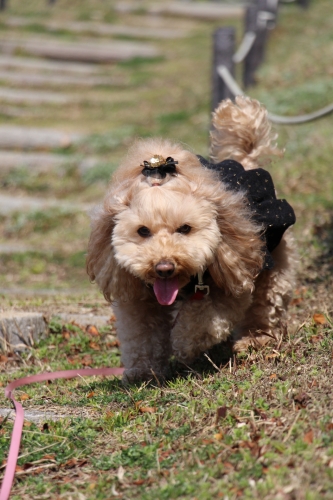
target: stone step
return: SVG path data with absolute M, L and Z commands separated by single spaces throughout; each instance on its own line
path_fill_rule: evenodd
M 0 173 L 7 172 L 17 168 L 24 167 L 31 169 L 35 172 L 48 172 L 53 169 L 63 167 L 65 168 L 69 166 L 76 166 L 79 172 L 83 174 L 100 163 L 101 159 L 90 157 L 84 159 L 73 156 L 36 152 L 26 152 L 8 151 L 0 150 Z
M 15 254 L 20 254 L 28 252 L 33 252 L 35 249 L 32 247 L 27 245 L 15 243 L 0 243 L 0 254 L 2 255 Z
M 22 127 L 10 125 L 0 125 L 0 148 L 9 149 L 41 149 L 66 148 L 73 144 L 80 142 L 83 138 L 82 134 L 67 132 L 51 129 L 44 128 Z
M 22 89 L 16 89 L 0 87 L 0 101 L 12 102 L 19 103 L 25 103 L 40 104 L 44 103 L 51 104 L 67 104 L 72 103 L 76 100 L 71 96 L 55 92 L 37 91 L 30 91 Z
M 54 412 L 44 411 L 46 410 L 42 410 L 24 409 L 24 420 L 35 423 L 37 425 L 45 422 L 46 421 L 56 421 L 61 419 L 70 417 L 72 416 L 68 413 L 55 414 Z M 7 418 L 10 420 L 14 420 L 16 415 L 15 410 L 8 408 L 2 408 L 0 411 L 0 417 Z
M 16 196 L 0 193 L 0 215 L 7 216 L 12 213 L 19 212 L 40 211 L 55 208 L 65 210 L 69 212 L 87 212 L 93 208 L 93 204 L 85 203 L 74 203 L 67 201 L 52 198 L 44 199 L 26 196 Z
M 92 325 L 98 328 L 100 327 L 104 327 L 108 325 L 113 313 L 110 306 L 110 315 L 98 315 L 91 313 L 86 314 L 68 313 L 60 313 L 55 316 L 60 318 L 64 323 L 75 323 L 85 328 L 90 325 Z
M 61 72 L 79 74 L 84 75 L 95 74 L 100 70 L 95 64 L 88 64 L 69 62 L 64 62 L 23 57 L 8 55 L 0 55 L 0 67 L 7 68 L 15 68 L 33 70 L 37 70 L 46 72 L 57 73 Z
M 0 311 L 0 350 L 4 352 L 15 350 L 22 350 L 33 345 L 34 341 L 40 340 L 47 330 L 47 326 L 42 313 L 33 312 L 11 311 Z
M 31 289 L 23 287 L 0 287 L 0 295 L 10 297 L 20 297 L 18 298 L 27 297 L 55 297 L 59 296 L 64 297 L 72 297 L 74 296 L 81 297 L 84 295 L 88 295 L 92 290 L 88 288 L 90 284 L 88 284 L 86 289 L 81 288 L 79 289 L 68 288 L 66 289 L 45 288 Z
M 180 16 L 198 19 L 206 21 L 216 21 L 217 19 L 238 18 L 244 15 L 244 4 L 230 5 L 232 4 L 221 4 L 214 2 L 206 2 L 202 3 L 190 2 L 165 2 L 148 4 L 135 0 L 137 1 L 119 2 L 115 5 L 115 10 L 122 13 L 140 12 L 140 9 L 149 14 L 158 15 Z
M 33 86 L 37 87 L 52 86 L 66 86 L 70 85 L 87 87 L 100 86 L 124 86 L 125 83 L 124 79 L 98 76 L 85 76 L 83 79 L 82 76 L 57 74 L 49 74 L 49 75 L 23 72 L 0 70 L 0 81 L 9 82 L 23 86 Z
M 189 34 L 188 30 L 180 29 L 176 29 L 172 27 L 168 28 L 160 28 L 137 26 L 113 25 L 113 24 L 90 22 L 75 22 L 65 23 L 54 21 L 49 21 L 45 22 L 37 19 L 27 18 L 18 18 L 8 18 L 5 22 L 6 25 L 14 27 L 22 27 L 34 25 L 34 26 L 39 25 L 51 31 L 58 30 L 65 30 L 76 33 L 86 33 L 105 36 L 124 36 L 138 38 L 172 39 L 183 38 Z
M 61 41 L 56 38 L 52 39 L 44 37 L 36 38 L 8 38 L 0 38 L 0 50 L 7 54 L 12 54 L 18 49 L 37 56 L 53 59 L 82 62 L 107 63 L 125 60 L 129 60 L 136 57 L 149 58 L 160 56 L 160 52 L 154 46 L 141 42 L 125 42 L 120 41 L 104 42 L 97 42 L 96 39 L 85 39 L 79 42 L 71 42 Z

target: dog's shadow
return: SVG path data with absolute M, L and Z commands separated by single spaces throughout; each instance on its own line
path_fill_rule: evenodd
M 124 403 L 124 394 L 128 395 L 130 402 L 129 389 L 142 388 L 142 383 L 147 388 L 153 388 L 167 386 L 168 382 L 186 378 L 190 375 L 201 379 L 208 375 L 217 373 L 227 365 L 233 357 L 232 346 L 231 342 L 225 341 L 215 346 L 205 353 L 204 353 L 191 364 L 187 365 L 176 360 L 172 359 L 170 363 L 170 372 L 168 377 L 162 380 L 158 378 L 152 373 L 151 379 L 143 382 L 141 381 L 132 382 L 124 385 L 121 379 L 117 378 L 107 379 L 90 383 L 86 388 L 87 393 L 97 389 L 110 393 L 110 401 L 117 404 Z
M 200 378 L 207 375 L 219 372 L 224 367 L 229 364 L 230 361 L 233 357 L 232 344 L 229 340 L 213 346 L 209 351 L 202 353 L 194 362 L 189 365 L 184 364 L 176 360 L 171 360 L 171 380 L 187 377 L 190 374 L 194 375 Z

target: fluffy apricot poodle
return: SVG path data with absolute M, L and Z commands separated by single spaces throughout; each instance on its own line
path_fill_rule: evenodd
M 213 130 L 211 134 L 211 163 L 179 144 L 163 139 L 137 140 L 115 173 L 103 203 L 92 215 L 92 228 L 87 257 L 87 268 L 90 278 L 96 281 L 107 300 L 113 303 L 126 380 L 167 376 L 169 358 L 174 355 L 180 362 L 190 363 L 203 352 L 230 337 L 235 351 L 262 345 L 272 338 L 279 339 L 286 331 L 287 307 L 293 291 L 296 260 L 292 237 L 287 228 L 295 223 L 294 209 L 284 200 L 277 199 L 270 174 L 259 166 L 273 154 L 279 154 L 265 109 L 256 101 L 246 97 L 237 97 L 235 103 L 230 100 L 222 101 L 213 115 Z

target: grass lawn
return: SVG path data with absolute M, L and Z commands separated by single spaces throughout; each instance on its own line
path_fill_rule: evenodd
M 332 295 L 333 191 L 332 159 L 333 115 L 303 125 L 275 127 L 286 156 L 269 167 L 280 197 L 288 199 L 296 211 L 297 223 L 294 229 L 300 256 L 298 283 L 290 311 L 289 334 L 281 344 L 231 357 L 228 345 L 217 348 L 188 368 L 172 362 L 173 378 L 162 387 L 157 381 L 124 387 L 118 379 L 89 378 L 27 386 L 15 392 L 28 413 L 43 411 L 57 416 L 56 420 L 46 417 L 34 423 L 26 419 L 12 500 L 44 499 L 105 500 L 113 498 L 209 500 L 213 499 L 313 500 L 333 498 L 333 405 L 332 401 L 333 319 Z M 43 126 L 84 133 L 88 138 L 76 145 L 52 152 L 98 157 L 98 165 L 81 176 L 74 164 L 61 172 L 34 173 L 23 168 L 8 173 L 0 172 L 0 193 L 20 194 L 86 203 L 99 203 L 110 175 L 134 138 L 160 135 L 185 143 L 197 153 L 207 157 L 210 110 L 211 41 L 213 29 L 222 24 L 234 25 L 239 43 L 242 37 L 242 20 L 213 22 L 166 18 L 163 25 L 188 31 L 185 38 L 148 41 L 160 50 L 161 55 L 152 60 L 138 59 L 103 67 L 101 73 L 123 79 L 126 84 L 117 88 L 63 89 L 84 99 L 65 107 L 48 105 L 0 106 L 0 124 Z M 16 309 L 42 311 L 50 324 L 47 337 L 24 353 L 0 352 L 0 389 L 15 378 L 50 370 L 120 365 L 120 356 L 112 312 L 85 275 L 84 263 L 90 220 L 83 212 L 59 209 L 0 216 L 0 243 L 24 244 L 30 249 L 12 254 L 0 254 L 0 287 L 36 291 L 35 295 L 3 293 L 0 297 L 0 310 Z M 281 6 L 277 27 L 271 32 L 265 60 L 257 75 L 257 85 L 247 93 L 263 102 L 272 113 L 292 116 L 314 111 L 333 101 L 332 67 L 333 21 L 331 0 L 316 0 L 306 11 L 293 4 Z M 44 0 L 25 2 L 11 0 L 0 20 L 3 36 L 51 37 L 76 41 L 81 36 L 64 30 L 48 32 L 45 21 L 97 21 L 146 26 L 148 17 L 143 10 L 136 14 L 118 14 L 113 8 L 114 2 L 58 0 L 51 11 Z M 89 328 L 57 318 L 61 312 L 104 314 L 110 318 L 103 328 Z M 6 461 L 13 420 L 0 416 L 0 465 Z M 21 28 L 8 27 L 5 20 L 12 16 L 25 16 L 32 24 Z M 38 295 L 40 289 L 60 292 L 53 296 Z M 0 407 L 10 407 L 0 390 Z

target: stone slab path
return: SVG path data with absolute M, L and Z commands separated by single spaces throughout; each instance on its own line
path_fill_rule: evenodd
M 3 70 L 0 69 L 0 81 L 10 82 L 16 84 L 16 85 L 41 87 L 48 86 L 66 86 L 71 85 L 83 87 L 104 86 L 124 86 L 125 83 L 123 79 L 99 76 L 85 76 L 83 79 L 82 76 L 55 74 L 50 75 Z M 54 94 L 47 94 L 51 96 L 51 101 L 54 97 Z
M 41 91 L 30 91 L 23 89 L 16 89 L 0 87 L 0 101 L 6 101 L 18 103 L 31 103 L 35 104 L 39 103 L 58 104 L 67 104 L 73 102 L 75 98 L 61 93 Z
M 110 306 L 110 315 L 106 316 L 107 315 L 84 314 L 80 314 L 72 313 L 74 314 L 67 313 L 63 313 L 56 315 L 64 321 L 68 323 L 75 323 L 83 327 L 86 327 L 90 325 L 94 325 L 98 328 L 107 326 L 111 316 L 112 316 L 112 311 Z
M 61 72 L 79 74 L 94 74 L 100 70 L 96 65 L 92 64 L 77 63 L 62 61 L 64 62 L 56 61 L 22 57 L 11 55 L 0 55 L 0 67 L 7 68 L 15 68 L 33 70 L 38 70 L 46 72 Z
M 0 125 L 0 148 L 7 149 L 20 149 L 24 150 L 31 149 L 50 149 L 67 147 L 82 140 L 83 136 L 82 134 L 74 133 L 69 133 L 52 129 L 43 128 L 23 127 L 11 125 Z M 1 87 L 0 89 L 0 97 L 1 95 Z
M 31 422 L 35 423 L 36 425 L 41 423 L 45 421 L 54 421 L 71 416 L 70 414 L 60 415 L 53 413 L 41 410 L 30 410 L 24 409 L 24 419 Z M 10 420 L 14 420 L 15 416 L 15 410 L 9 408 L 0 409 L 0 416 L 5 418 L 9 418 Z
M 82 297 L 82 290 L 74 288 L 58 289 L 43 288 L 33 289 L 28 289 L 30 288 L 15 286 L 17 287 L 0 287 L 0 295 L 7 295 L 11 296 L 24 297 L 37 297 L 41 296 L 46 297 L 55 297 L 62 296 L 66 297 L 71 296 Z
M 85 22 L 80 22 L 62 23 L 54 21 L 41 21 L 37 19 L 15 18 L 10 18 L 5 21 L 6 26 L 18 27 L 34 25 L 41 25 L 45 28 L 51 30 L 66 30 L 77 33 L 87 33 L 105 36 L 123 36 L 139 38 L 173 39 L 182 38 L 188 35 L 188 30 L 180 29 L 176 29 L 171 26 L 170 28 L 160 28 L 136 26 L 128 26 L 103 23 Z
M 56 208 L 69 211 L 70 212 L 87 212 L 92 209 L 95 204 L 83 203 L 74 203 L 53 198 L 45 198 L 45 199 L 26 196 L 14 196 L 1 193 L 0 196 L 0 215 L 6 216 L 16 212 L 26 212 L 40 210 L 46 210 Z
M 37 172 L 48 172 L 53 169 L 75 165 L 80 173 L 84 173 L 98 164 L 99 162 L 98 158 L 89 157 L 84 159 L 74 156 L 37 152 L 21 152 L 4 150 L 0 150 L 0 173 L 7 172 L 16 168 L 25 167 Z
M 71 61 L 101 63 L 108 63 L 116 61 L 128 60 L 136 57 L 151 58 L 159 56 L 160 52 L 154 46 L 141 42 L 125 42 L 120 41 L 104 42 L 97 42 L 96 39 L 86 39 L 79 42 L 69 42 L 61 41 L 56 38 L 52 39 L 44 37 L 38 38 L 20 38 L 16 39 L 0 38 L 0 50 L 8 54 L 12 54 L 19 49 L 36 56 L 67 61 Z
M 16 253 L 14 254 L 30 252 L 36 250 L 30 246 L 22 244 L 12 243 L 0 243 L 0 254 L 4 255 L 5 254 L 11 254 Z
M 150 4 L 148 6 L 144 3 L 136 1 L 130 2 L 118 2 L 115 7 L 118 12 L 127 13 L 136 12 L 141 9 L 150 14 L 159 15 L 163 15 L 180 16 L 208 21 L 213 21 L 219 19 L 242 17 L 244 14 L 244 5 L 240 4 L 235 5 L 227 4 L 220 4 L 216 2 L 195 3 L 193 2 L 163 2 Z

